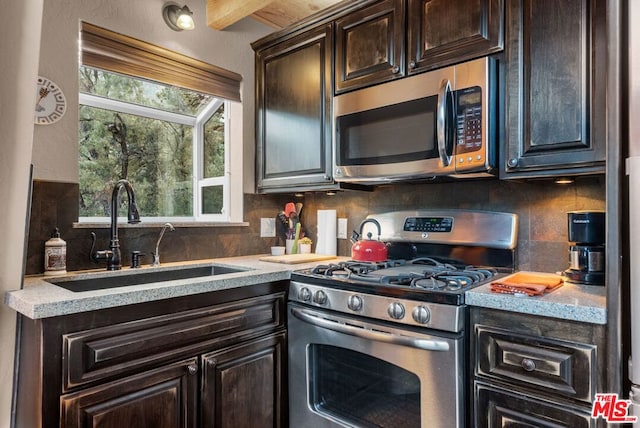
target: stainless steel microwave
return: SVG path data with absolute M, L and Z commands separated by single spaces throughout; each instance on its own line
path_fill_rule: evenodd
M 354 182 L 375 184 L 394 181 L 419 179 L 439 176 L 474 177 L 491 175 L 496 165 L 496 69 L 495 59 L 484 57 L 475 60 L 339 95 L 334 98 L 334 115 L 333 166 L 335 180 L 339 182 Z

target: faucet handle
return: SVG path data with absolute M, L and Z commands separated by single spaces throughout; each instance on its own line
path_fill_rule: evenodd
M 132 251 L 131 254 L 131 268 L 140 268 L 140 257 L 144 257 L 146 255 L 138 251 Z
M 106 260 L 110 259 L 113 253 L 109 250 L 94 250 L 95 248 L 97 238 L 95 233 L 91 231 L 92 240 L 92 244 L 90 252 L 90 259 L 95 263 Z
M 158 253 L 151 252 L 152 258 L 152 266 L 155 267 L 159 266 L 160 264 L 160 258 Z

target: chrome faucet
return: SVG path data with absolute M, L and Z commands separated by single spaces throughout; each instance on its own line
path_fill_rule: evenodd
M 153 257 L 153 262 L 151 266 L 156 267 L 160 265 L 159 246 L 166 229 L 170 229 L 168 230 L 173 231 L 175 230 L 174 226 L 170 223 L 169 224 L 168 222 L 164 224 L 162 228 L 156 244 L 155 251 L 152 255 Z
M 93 240 L 91 251 L 91 258 L 94 262 L 98 262 L 105 259 L 107 263 L 107 270 L 121 270 L 121 255 L 119 243 L 117 225 L 118 203 L 118 197 L 121 189 L 123 188 L 127 191 L 128 205 L 128 224 L 135 224 L 140 222 L 140 217 L 135 200 L 135 196 L 133 188 L 127 180 L 122 179 L 117 182 L 112 192 L 111 203 L 111 220 L 110 241 L 109 250 L 100 250 L 94 251 L 96 240 L 96 236 L 94 232 L 91 233 Z

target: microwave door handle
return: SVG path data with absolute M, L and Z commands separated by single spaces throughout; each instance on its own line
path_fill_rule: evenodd
M 452 94 L 450 82 L 448 79 L 444 79 L 441 83 L 437 108 L 437 145 L 440 159 L 444 166 L 449 166 L 452 157 L 452 153 L 447 153 L 447 147 L 449 138 L 451 138 L 450 132 L 448 132 L 449 128 L 452 124 L 448 122 L 452 119 L 448 113 L 452 102 Z
M 449 351 L 449 345 L 446 341 L 421 339 L 370 330 L 340 323 L 322 318 L 312 315 L 306 311 L 295 308 L 290 308 L 293 315 L 300 320 L 309 324 L 353 336 L 369 340 L 397 345 L 406 346 L 431 351 Z

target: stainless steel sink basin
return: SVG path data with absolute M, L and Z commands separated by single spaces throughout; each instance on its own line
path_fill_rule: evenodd
M 119 271 L 113 273 L 112 275 L 93 278 L 75 279 L 71 278 L 49 279 L 45 281 L 74 292 L 79 292 L 108 289 L 136 285 L 177 280 L 195 278 L 214 276 L 245 271 L 245 269 L 216 265 L 208 265 L 206 266 L 198 266 L 179 268 L 175 269 L 151 270 L 147 271 L 143 268 L 139 270 Z

